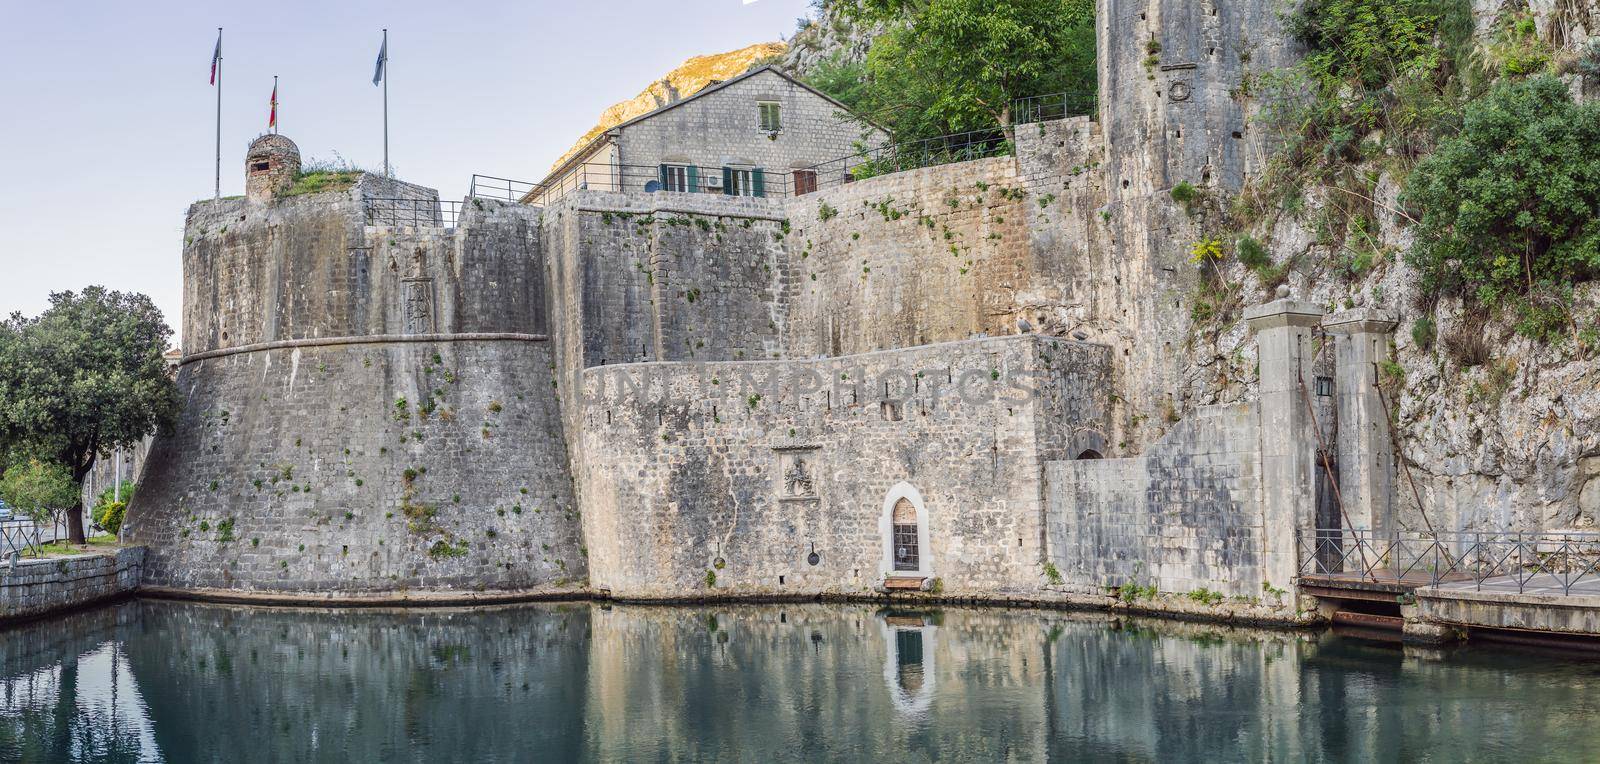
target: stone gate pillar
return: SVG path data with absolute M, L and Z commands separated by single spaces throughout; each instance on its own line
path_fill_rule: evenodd
M 1380 534 L 1396 530 L 1394 491 L 1396 468 L 1388 422 L 1377 386 L 1377 365 L 1389 357 L 1390 338 L 1397 322 L 1391 314 L 1372 308 L 1359 308 L 1330 315 L 1322 323 L 1334 342 L 1336 403 L 1339 426 L 1336 447 L 1340 491 L 1345 515 L 1353 526 L 1372 530 Z
M 1284 298 L 1246 309 L 1244 318 L 1257 339 L 1259 374 L 1259 415 L 1261 439 L 1261 468 L 1264 551 L 1263 567 L 1272 585 L 1286 589 L 1297 574 L 1295 535 L 1297 529 L 1310 529 L 1314 523 L 1316 470 L 1315 465 L 1316 444 L 1315 423 L 1307 402 L 1312 360 L 1311 336 L 1324 314 L 1317 304 Z

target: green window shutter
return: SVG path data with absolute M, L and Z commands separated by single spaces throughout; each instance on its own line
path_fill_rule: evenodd
M 723 181 L 723 193 L 726 195 L 734 195 L 733 172 L 732 168 L 724 166 L 722 169 Z
M 752 170 L 752 175 L 753 195 L 757 197 L 764 197 L 764 174 L 763 169 L 758 167 Z
M 662 189 L 664 190 L 668 188 L 668 173 L 666 164 L 660 164 L 658 167 L 658 179 Z
M 693 165 L 689 165 L 686 170 L 687 176 L 687 191 L 693 193 L 699 191 L 698 167 Z

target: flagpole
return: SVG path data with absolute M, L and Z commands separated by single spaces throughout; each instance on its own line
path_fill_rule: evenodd
M 389 79 L 387 68 L 387 55 L 386 51 L 387 37 L 387 29 L 383 28 L 383 46 L 384 56 L 383 69 L 383 111 L 384 169 L 386 178 L 392 177 L 389 160 L 388 129 L 387 86 Z
M 217 45 L 218 54 L 216 58 L 217 77 L 216 88 L 217 92 L 216 119 L 216 143 L 214 200 L 220 200 L 220 168 L 221 158 L 220 154 L 221 130 L 220 126 L 222 81 L 222 57 L 220 53 L 220 46 L 222 34 L 222 28 L 218 27 L 219 34 Z
M 278 76 L 274 75 L 273 100 L 272 106 L 273 126 L 273 133 L 277 135 L 280 131 L 279 126 L 281 122 L 281 117 L 277 99 L 278 87 Z

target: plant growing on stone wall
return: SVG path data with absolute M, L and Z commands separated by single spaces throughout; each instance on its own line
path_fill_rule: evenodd
M 1118 587 L 1118 596 L 1124 603 L 1131 604 L 1141 599 L 1154 599 L 1158 594 L 1157 588 L 1153 585 L 1140 585 L 1131 581 Z
M 711 588 L 716 585 L 717 577 L 715 571 L 708 569 L 705 574 L 704 579 L 704 583 L 707 588 Z
M 1192 600 L 1208 606 L 1214 606 L 1225 599 L 1225 595 L 1220 592 L 1215 591 L 1205 587 L 1202 587 L 1186 593 L 1187 597 Z
M 1043 564 L 1042 569 L 1043 574 L 1050 585 L 1061 585 L 1063 582 L 1063 578 L 1057 567 L 1053 563 L 1048 561 Z
M 229 543 L 235 540 L 234 531 L 235 523 L 234 519 L 230 517 L 218 523 L 216 527 L 218 535 L 217 539 L 218 543 Z
M 1283 596 L 1287 593 L 1284 589 L 1275 587 L 1268 581 L 1262 581 L 1262 591 L 1266 594 L 1274 598 L 1277 604 L 1281 606 Z
M 1436 323 L 1431 317 L 1421 316 L 1413 323 L 1411 334 L 1414 343 L 1420 349 L 1427 350 L 1432 348 L 1437 335 Z
M 437 541 L 429 548 L 428 553 L 430 557 L 436 560 L 440 560 L 464 557 L 468 552 L 468 542 L 464 540 L 457 540 L 453 543 L 442 539 Z

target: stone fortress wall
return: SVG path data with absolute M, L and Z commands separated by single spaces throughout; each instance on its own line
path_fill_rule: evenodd
M 1094 190 L 1086 147 L 1099 130 L 1084 118 L 1019 127 L 1018 155 L 892 174 L 785 200 L 674 193 L 574 192 L 548 209 L 471 199 L 456 228 L 367 226 L 373 208 L 406 188 L 373 178 L 341 193 L 196 205 L 187 233 L 188 337 L 179 384 L 189 401 L 177 434 L 151 463 L 128 536 L 152 547 L 145 581 L 158 587 L 369 597 L 404 591 L 554 592 L 583 585 L 626 598 L 873 593 L 888 573 L 887 514 L 901 497 L 916 504 L 926 540 L 917 576 L 956 596 L 1051 596 L 1149 579 L 1165 590 L 1222 585 L 1228 566 L 1257 566 L 1265 554 L 1259 475 L 1248 466 L 1250 424 L 1240 424 L 1227 466 L 1207 455 L 1214 427 L 1171 436 L 1146 459 L 1073 462 L 1079 455 L 1118 456 L 1130 451 L 1119 415 L 1118 346 L 1060 336 L 1088 326 L 1093 301 L 1062 313 L 1059 302 L 1098 277 L 1096 266 L 1066 257 L 1088 251 L 1072 225 L 1096 225 L 1075 188 Z M 1169 510 L 1160 545 L 1142 545 L 1130 519 Z M 1186 563 L 1183 539 L 1216 539 Z M 1185 486 L 1215 479 L 1226 484 L 1208 494 Z M 1023 338 L 1017 319 L 1040 322 Z
M 906 497 L 917 507 L 926 535 L 919 577 L 939 578 L 946 593 L 970 595 L 1027 591 L 1041 580 L 1042 460 L 1102 446 L 1109 349 L 1089 344 L 1032 336 L 979 339 L 815 360 L 613 365 L 583 372 L 582 452 L 588 457 L 577 467 L 594 586 L 627 597 L 665 598 L 727 594 L 871 594 L 892 570 L 885 533 L 895 501 Z
M 560 416 L 547 372 L 555 363 L 548 338 L 538 209 L 475 199 L 455 229 L 366 226 L 372 199 L 436 199 L 433 191 L 366 176 L 349 189 L 299 196 L 200 202 L 191 209 L 185 235 L 185 358 L 177 380 L 185 402 L 175 434 L 157 441 L 124 532 L 126 540 L 151 547 L 143 578 L 152 587 L 349 595 L 416 590 L 557 590 L 582 587 L 586 574 Z
M 1294 531 L 1314 522 L 1318 418 L 1301 398 L 1315 371 L 1321 309 L 1284 299 L 1259 308 L 1250 324 L 1257 335 L 1259 401 L 1210 406 L 1189 397 L 1182 357 L 1193 221 L 1168 198 L 1169 181 L 1232 185 L 1255 157 L 1244 105 L 1226 103 L 1250 55 L 1287 56 L 1279 47 L 1218 50 L 1211 38 L 1240 39 L 1259 9 L 1129 7 L 1101 0 L 1106 38 L 1100 115 L 1016 126 L 1015 155 L 892 173 L 792 198 L 575 190 L 543 209 L 470 198 L 455 228 L 369 226 L 385 204 L 431 204 L 433 191 L 367 176 L 344 192 L 197 203 L 186 230 L 185 409 L 177 434 L 157 447 L 130 518 L 128 538 L 151 546 L 145 579 L 154 586 L 367 597 L 406 592 L 488 590 L 539 595 L 588 588 L 626 599 L 877 593 L 890 572 L 889 514 L 903 498 L 916 509 L 921 586 L 961 597 L 1075 598 L 1131 583 L 1179 593 L 1205 588 L 1244 599 L 1294 578 Z M 1380 497 L 1392 481 L 1366 373 L 1388 348 L 1382 316 L 1331 320 L 1351 335 L 1333 374 L 1340 413 L 1362 423 L 1359 433 L 1329 431 L 1356 496 Z M 1170 68 L 1131 58 L 1129 45 L 1186 24 Z M 1358 500 L 1355 525 L 1382 528 L 1388 511 L 1380 499 Z

